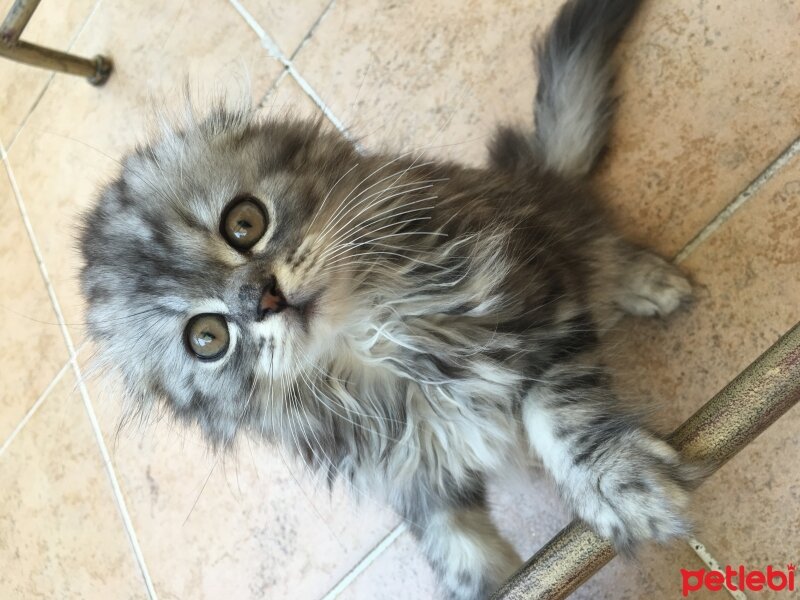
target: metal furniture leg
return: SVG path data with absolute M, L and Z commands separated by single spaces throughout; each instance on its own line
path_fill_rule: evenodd
M 91 59 L 84 58 L 21 41 L 20 37 L 25 27 L 32 16 L 40 0 L 16 0 L 7 16 L 0 27 L 0 56 L 38 67 L 60 72 L 86 77 L 91 84 L 98 86 L 102 85 L 108 80 L 113 68 L 112 62 L 108 58 L 99 55 Z
M 800 400 L 800 325 L 799 323 L 762 355 L 675 431 L 669 439 L 687 460 L 700 460 L 708 462 L 714 470 L 718 469 Z M 539 551 L 492 596 L 493 600 L 553 600 L 565 598 L 613 558 L 615 553 L 610 542 L 598 536 L 581 521 L 575 520 Z

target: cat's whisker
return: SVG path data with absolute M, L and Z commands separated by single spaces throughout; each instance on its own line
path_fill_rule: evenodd
M 335 213 L 331 217 L 323 230 L 320 234 L 320 237 L 324 237 L 325 233 L 331 228 L 335 226 L 339 221 L 348 211 L 352 210 L 368 200 L 372 195 L 364 197 L 365 193 L 389 179 L 396 177 L 395 181 L 391 184 L 372 194 L 380 194 L 393 186 L 402 175 L 408 172 L 409 168 L 405 169 L 391 174 L 375 182 L 348 201 L 349 195 L 342 202 Z M 430 161 L 414 167 L 419 168 L 432 164 Z M 418 182 L 410 182 L 402 185 L 418 185 Z
M 368 431 L 372 431 L 369 426 L 356 422 L 349 418 L 350 414 L 363 417 L 368 421 L 374 419 L 378 419 L 398 423 L 402 423 L 401 421 L 382 416 L 376 413 L 370 415 L 341 405 L 346 414 L 342 414 L 337 411 L 331 398 L 322 392 L 314 382 L 306 375 L 301 367 L 297 373 L 304 378 L 310 390 L 316 390 L 319 394 L 316 398 L 320 400 L 333 413 L 341 417 L 354 426 L 362 428 Z M 306 354 L 301 353 L 306 365 L 318 371 L 324 380 L 328 376 L 322 371 L 310 360 Z M 391 441 L 400 441 L 393 438 L 387 438 Z
M 397 197 L 406 195 L 433 187 L 433 184 L 428 184 L 405 190 L 380 198 L 376 201 L 364 207 L 357 213 L 346 223 L 342 224 L 332 235 L 334 239 L 341 239 L 337 237 L 344 230 L 343 238 L 347 233 L 346 228 L 350 226 L 356 219 L 366 212 L 372 209 L 380 203 L 385 202 Z M 363 226 L 372 219 L 387 213 L 400 207 L 409 206 L 420 202 L 429 201 L 436 198 L 436 196 L 429 197 L 407 202 L 396 207 L 391 207 L 376 215 L 367 218 L 358 226 Z
M 330 235 L 330 243 L 334 244 L 346 236 L 347 228 L 351 226 L 356 219 L 368 211 L 373 209 L 383 203 L 387 203 L 391 200 L 397 197 L 403 196 L 412 192 L 431 187 L 432 186 L 424 186 L 417 189 L 404 190 L 388 196 L 379 196 L 373 200 L 366 206 L 362 207 L 360 211 L 354 215 L 345 223 L 337 224 L 337 230 L 332 229 L 320 236 L 320 240 L 327 240 Z M 345 218 L 351 214 L 348 212 L 343 215 Z M 385 190 L 381 193 L 385 193 L 389 190 Z
M 382 244 L 381 242 L 370 239 L 367 239 L 362 241 L 355 240 L 349 243 L 341 244 L 337 252 L 333 253 L 325 258 L 327 264 L 345 254 L 349 251 L 357 248 L 366 246 L 375 247 L 383 247 L 411 253 L 426 253 L 425 249 L 421 248 L 397 246 L 395 245 Z
M 312 244 L 311 249 L 313 261 L 319 261 L 323 255 L 331 251 L 331 247 L 323 248 L 319 245 L 329 235 L 329 231 L 324 234 L 319 234 L 316 239 Z M 340 245 L 348 234 L 347 233 L 343 233 L 336 236 L 338 239 L 331 240 L 330 246 L 335 246 Z M 435 180 L 427 180 L 423 181 L 415 182 L 417 184 L 424 184 L 433 182 Z M 377 193 L 384 193 L 388 190 L 382 190 Z M 319 250 L 315 254 L 314 252 L 315 248 Z M 404 206 L 402 204 L 398 206 Z M 359 228 L 355 228 L 356 231 Z
M 317 218 L 324 208 L 328 199 L 339 183 L 355 169 L 361 164 L 357 162 L 338 178 L 328 191 L 314 213 L 311 221 L 306 229 L 307 231 L 311 230 Z
M 370 239 L 364 239 L 362 242 L 357 240 L 348 244 L 344 244 L 336 251 L 325 257 L 325 260 L 323 268 L 336 264 L 341 260 L 348 257 L 361 256 L 365 254 L 364 251 L 354 255 L 353 251 L 359 248 L 372 245 Z M 400 251 L 405 250 L 401 247 L 396 248 Z
M 92 321 L 74 322 L 64 322 L 63 325 L 69 326 L 80 327 L 96 325 L 101 325 L 116 322 L 123 322 L 127 320 L 134 320 L 145 314 L 157 312 L 161 309 L 158 308 L 151 308 L 137 313 L 108 319 Z M 42 324 L 61 327 L 62 323 L 37 319 L 23 313 L 20 313 L 9 307 L 5 306 L 0 306 L 0 310 L 10 313 L 16 316 L 32 322 Z
M 123 164 L 124 163 L 115 157 L 95 146 L 77 138 L 50 130 L 43 130 L 43 134 L 56 136 L 82 145 L 94 151 L 115 163 L 122 168 Z
M 191 516 L 208 484 L 219 461 L 219 458 L 216 458 L 208 474 L 205 478 L 198 493 L 187 514 L 183 522 L 183 526 L 185 526 Z
M 426 231 L 417 231 L 413 232 L 391 233 L 382 235 L 374 238 L 368 237 L 367 233 L 363 234 L 354 240 L 349 247 L 352 248 L 356 243 L 360 244 L 363 240 L 367 246 L 373 242 L 377 242 L 386 239 L 398 237 L 403 238 L 415 236 L 433 237 L 440 236 L 448 235 L 440 232 Z M 430 217 L 416 217 L 418 218 L 407 219 L 398 223 L 376 229 L 373 233 L 393 226 L 415 222 L 430 220 Z
M 326 479 L 331 486 L 336 478 L 345 477 L 345 475 L 324 449 L 325 445 L 320 440 L 315 432 L 315 428 L 312 424 L 310 418 L 310 413 L 307 411 L 298 414 L 305 415 L 308 426 L 314 438 L 317 443 L 317 447 L 325 460 L 322 466 L 325 470 Z M 300 369 L 298 374 L 304 382 L 312 396 L 329 406 L 323 398 L 324 394 L 320 391 L 309 377 Z M 372 499 L 368 493 L 356 485 L 354 481 L 350 480 L 348 486 L 351 491 L 357 494 L 361 500 L 365 500 L 378 506 L 381 506 Z M 355 426 L 364 428 L 367 432 L 377 433 L 366 425 L 354 422 L 346 417 L 343 417 Z M 367 419 L 374 418 L 380 418 L 380 415 L 364 415 Z M 388 440 L 398 443 L 402 443 L 405 440 L 392 439 Z M 415 525 L 410 520 L 403 518 L 409 525 Z M 303 355 L 303 358 L 310 364 L 307 356 Z M 332 408 L 330 409 L 337 414 L 340 414 Z
M 340 248 L 345 247 L 353 242 L 366 235 L 370 227 L 375 227 L 379 222 L 388 220 L 416 212 L 430 211 L 432 205 L 416 206 L 429 201 L 433 198 L 428 197 L 419 199 L 415 201 L 402 203 L 394 206 L 351 226 L 346 230 L 339 233 L 336 240 L 332 240 L 328 248 L 319 254 L 320 261 L 325 258 L 331 253 Z M 407 207 L 411 210 L 404 211 Z
M 347 204 L 350 198 L 360 187 L 363 184 L 371 177 L 381 170 L 402 159 L 404 156 L 399 156 L 385 163 L 380 166 L 360 180 L 341 201 L 329 219 L 329 224 Z M 356 198 L 361 194 L 359 193 Z
M 293 386 L 291 382 L 288 382 L 284 374 L 280 374 L 288 390 L 287 402 L 286 406 L 287 410 L 287 415 L 290 432 L 295 445 L 295 450 L 298 456 L 307 456 L 300 444 L 300 438 L 298 432 L 295 431 L 295 422 L 294 401 L 297 400 L 297 429 L 302 433 L 302 424 L 299 420 L 299 416 L 302 415 L 299 398 L 293 394 Z M 302 463 L 309 477 L 313 480 L 315 473 L 311 470 L 310 461 L 303 461 Z M 309 442 L 306 435 L 303 435 L 306 442 L 306 446 L 313 455 L 313 447 Z M 312 503 L 314 509 L 320 519 L 324 520 L 316 508 Z M 334 534 L 334 538 L 339 542 L 338 537 Z
M 345 247 L 349 247 L 372 232 L 369 228 L 374 227 L 382 222 L 402 216 L 430 210 L 432 205 L 417 206 L 408 210 L 402 210 L 423 202 L 431 201 L 429 197 L 394 207 L 380 214 L 370 218 L 359 224 L 343 234 L 341 241 L 331 247 L 328 251 L 332 252 L 337 249 Z M 321 254 L 320 259 L 327 258 L 328 254 Z M 399 223 L 395 221 L 390 221 L 389 225 Z
M 436 264 L 410 257 L 408 255 L 395 252 L 383 251 L 373 251 L 371 252 L 358 253 L 350 256 L 342 257 L 332 263 L 327 267 L 336 267 L 341 266 L 341 262 L 352 266 L 352 261 L 357 258 L 364 256 L 373 259 L 366 261 L 361 261 L 358 266 L 368 266 L 373 263 L 377 264 L 377 259 L 372 257 L 381 256 L 392 256 L 404 259 L 414 263 L 435 269 L 439 267 Z M 326 270 L 324 273 L 333 272 Z
M 319 470 L 321 466 L 328 472 L 331 468 L 338 474 L 338 469 L 331 459 L 324 450 L 325 446 L 319 439 L 316 433 L 316 429 L 311 422 L 311 419 L 309 411 L 302 411 L 298 410 L 299 417 L 305 417 L 309 430 L 316 443 L 316 448 L 313 448 L 309 441 L 308 445 L 312 448 L 311 452 L 315 461 L 320 461 L 320 455 L 316 453 L 319 452 L 324 460 L 323 464 L 321 465 L 316 465 L 317 469 Z M 329 473 L 327 478 L 330 478 Z
M 280 445 L 275 445 L 274 447 L 277 451 L 282 462 L 287 472 L 293 480 L 295 484 L 307 501 L 315 514 L 320 520 L 331 532 L 336 540 L 337 539 L 326 519 L 324 519 L 311 498 L 307 493 L 305 489 L 295 475 L 293 469 L 290 467 L 289 462 L 284 455 Z M 270 364 L 269 381 L 271 382 L 270 391 L 270 401 L 274 406 L 274 385 L 273 371 L 274 363 L 272 360 Z M 271 416 L 273 423 L 273 430 L 275 430 L 275 417 L 278 411 L 273 409 Z M 283 389 L 285 386 L 285 382 L 281 374 L 281 382 Z M 285 388 L 282 392 L 285 394 Z

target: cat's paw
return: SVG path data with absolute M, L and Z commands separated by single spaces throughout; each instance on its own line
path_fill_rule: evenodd
M 692 297 L 692 287 L 689 281 L 678 268 L 658 256 L 644 251 L 632 265 L 627 273 L 623 293 L 620 299 L 620 304 L 624 311 L 630 314 L 641 316 L 667 316 L 681 306 L 690 302 Z
M 652 540 L 662 542 L 687 535 L 691 527 L 687 514 L 690 490 L 698 476 L 694 468 L 683 463 L 675 450 L 664 442 L 640 430 L 632 433 L 606 452 L 591 469 L 586 480 L 590 482 L 582 498 L 577 499 L 577 511 L 601 536 L 611 539 L 618 552 L 629 554 L 641 541 Z

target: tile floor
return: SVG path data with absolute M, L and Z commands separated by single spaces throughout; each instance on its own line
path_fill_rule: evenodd
M 496 120 L 528 123 L 534 81 L 528 43 L 551 19 L 561 0 L 336 1 L 180 0 L 43 0 L 24 38 L 90 55 L 108 51 L 118 67 L 107 86 L 98 90 L 76 79 L 0 60 L 0 179 L 3 339 L 0 355 L 0 598 L 315 598 L 384 599 L 434 597 L 433 578 L 397 517 L 366 500 L 357 503 L 338 488 L 330 497 L 275 451 L 254 446 L 219 463 L 193 436 L 161 426 L 117 433 L 114 392 L 82 384 L 87 353 L 75 283 L 74 222 L 99 184 L 116 169 L 115 156 L 143 137 L 151 105 L 177 96 L 186 78 L 201 96 L 221 90 L 248 95 L 265 111 L 322 112 L 369 148 L 429 146 L 431 154 L 479 164 L 487 136 Z M 634 322 L 613 344 L 620 388 L 629 398 L 655 404 L 665 431 L 681 422 L 800 318 L 800 4 L 786 0 L 707 2 L 703 0 L 650 1 L 621 46 L 620 102 L 613 147 L 597 175 L 622 229 L 680 262 L 697 282 L 698 300 L 692 310 L 664 322 Z M 720 563 L 755 567 L 800 561 L 800 437 L 800 409 L 794 409 L 701 488 L 695 504 L 700 539 Z M 678 598 L 681 568 L 700 568 L 703 564 L 687 543 L 646 549 L 635 563 L 615 560 L 576 594 L 576 598 Z M 491 496 L 499 525 L 524 555 L 534 551 L 569 521 L 546 478 L 495 484 Z M 728 597 L 708 592 L 694 598 Z M 0 0 L 3 15 L 11 0 Z

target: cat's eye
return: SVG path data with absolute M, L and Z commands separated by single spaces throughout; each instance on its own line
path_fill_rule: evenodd
M 251 248 L 262 238 L 266 231 L 269 223 L 267 213 L 261 202 L 251 196 L 242 196 L 233 200 L 224 211 L 220 225 L 220 232 L 227 242 L 235 249 L 241 252 L 245 252 Z
M 185 329 L 185 339 L 188 349 L 198 358 L 202 360 L 215 360 L 221 358 L 225 353 L 228 347 L 230 337 L 226 320 L 219 314 L 201 314 L 192 317 Z

